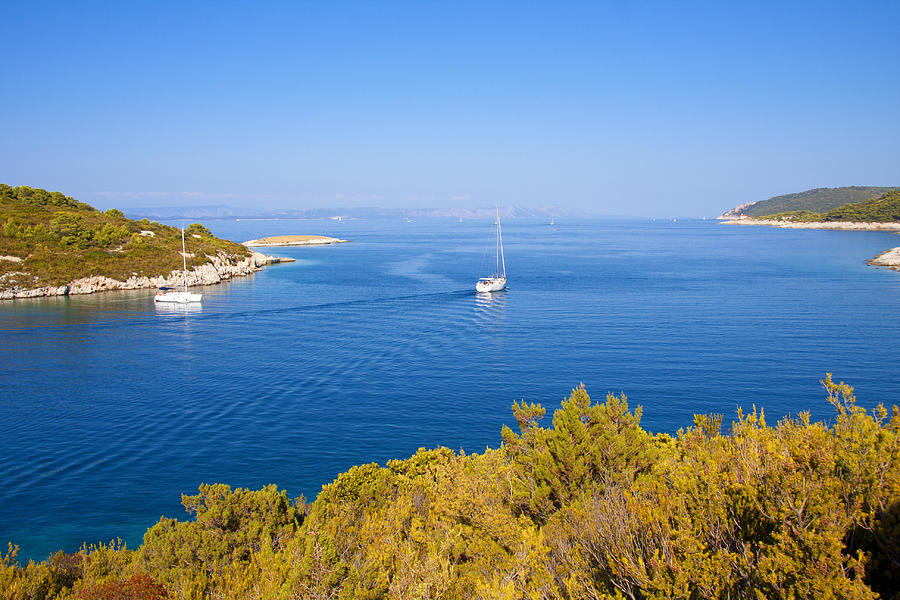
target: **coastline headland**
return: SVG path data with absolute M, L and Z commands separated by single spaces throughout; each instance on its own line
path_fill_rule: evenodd
M 347 240 L 325 236 L 311 235 L 281 235 L 251 240 L 243 242 L 243 245 L 250 247 L 300 246 L 313 245 L 323 245 L 350 242 Z
M 280 258 L 253 252 L 248 257 L 240 257 L 222 252 L 214 256 L 207 256 L 210 262 L 194 267 L 185 274 L 182 270 L 174 270 L 167 276 L 133 276 L 123 281 L 100 275 L 77 279 L 60 286 L 47 286 L 29 289 L 20 286 L 0 291 L 0 300 L 26 298 L 89 294 L 102 291 L 165 287 L 180 287 L 185 285 L 185 278 L 188 287 L 216 284 L 234 277 L 245 276 L 261 270 L 263 266 L 285 262 L 294 262 L 294 258 Z
M 900 222 L 860 222 L 838 221 L 822 221 L 808 222 L 746 217 L 723 220 L 725 225 L 745 225 L 768 226 L 780 228 L 795 229 L 853 230 L 866 231 L 900 231 Z
M 900 234 L 900 222 L 849 222 L 845 221 L 829 222 L 800 222 L 772 219 L 762 219 L 747 217 L 742 217 L 734 219 L 726 220 L 722 224 L 733 225 L 756 225 L 792 229 L 854 230 L 859 231 L 896 231 Z M 882 266 L 900 272 L 900 247 L 896 247 L 866 261 L 870 266 Z

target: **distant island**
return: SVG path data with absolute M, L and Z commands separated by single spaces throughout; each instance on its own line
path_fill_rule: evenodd
M 244 246 L 253 247 L 290 246 L 323 245 L 341 243 L 347 243 L 349 240 L 317 235 L 280 235 L 242 242 Z
M 23 186 L 17 188 L 0 183 L 0 299 L 92 293 L 99 291 L 185 285 L 185 275 L 182 271 L 181 240 L 180 229 L 144 219 L 140 221 L 128 219 L 116 208 L 104 212 L 61 193 Z M 186 228 L 189 270 L 186 276 L 188 286 L 206 285 L 255 272 L 265 265 L 292 259 L 279 259 L 254 252 L 245 246 L 213 236 L 204 225 L 195 222 Z

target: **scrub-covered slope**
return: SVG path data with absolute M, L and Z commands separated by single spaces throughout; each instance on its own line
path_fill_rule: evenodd
M 80 279 L 101 276 L 120 281 L 136 278 L 165 277 L 182 268 L 180 229 L 145 220 L 137 221 L 125 218 L 120 210 L 112 209 L 102 212 L 61 193 L 26 187 L 16 187 L 0 184 L 0 293 L 64 285 Z M 186 229 L 189 269 L 215 261 L 236 262 L 250 258 L 252 252 L 242 245 L 215 237 L 201 224 L 193 224 Z

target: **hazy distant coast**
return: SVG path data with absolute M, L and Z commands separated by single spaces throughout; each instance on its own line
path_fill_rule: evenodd
M 301 246 L 310 245 L 323 245 L 350 242 L 347 240 L 325 236 L 309 235 L 281 235 L 246 241 L 242 244 L 249 247 Z

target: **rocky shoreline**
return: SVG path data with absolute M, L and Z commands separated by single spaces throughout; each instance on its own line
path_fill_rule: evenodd
M 867 260 L 867 264 L 874 266 L 882 266 L 894 270 L 900 271 L 900 246 L 892 249 L 888 250 L 872 259 Z
M 749 217 L 724 220 L 723 224 L 732 225 L 751 225 L 768 226 L 780 228 L 797 229 L 853 230 L 866 231 L 900 231 L 900 222 L 806 222 L 786 221 L 770 219 L 760 219 Z
M 724 224 L 737 225 L 758 225 L 792 229 L 856 230 L 861 231 L 900 231 L 900 223 L 894 222 L 796 222 L 744 217 L 724 221 Z M 873 258 L 866 261 L 870 266 L 882 266 L 893 270 L 900 271 L 900 247 L 888 250 Z
M 252 240 L 243 242 L 243 245 L 250 247 L 300 246 L 315 245 L 321 245 L 341 243 L 348 243 L 348 240 L 324 236 L 306 235 L 281 235 Z
M 95 276 L 79 279 L 62 286 L 49 286 L 31 289 L 17 287 L 0 291 L 0 300 L 10 299 L 89 294 L 102 291 L 184 286 L 186 276 L 188 287 L 216 284 L 234 277 L 245 276 L 258 271 L 264 266 L 284 262 L 294 262 L 293 258 L 280 258 L 253 252 L 249 257 L 242 257 L 220 253 L 215 256 L 207 256 L 212 262 L 192 268 L 186 275 L 180 270 L 173 271 L 167 276 L 134 276 L 122 282 L 105 276 Z

